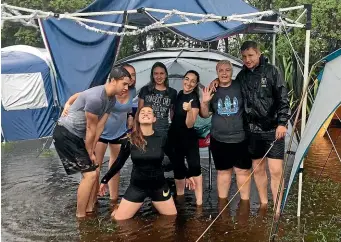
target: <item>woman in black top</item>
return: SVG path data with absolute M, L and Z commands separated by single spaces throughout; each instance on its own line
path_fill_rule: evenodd
M 132 218 L 139 209 L 146 197 L 150 197 L 155 208 L 163 215 L 176 215 L 177 213 L 175 205 L 168 186 L 165 179 L 162 167 L 162 161 L 164 157 L 164 153 L 165 137 L 161 135 L 156 131 L 154 132 L 152 125 L 156 120 L 152 107 L 144 107 L 137 111 L 133 131 L 130 137 L 122 144 L 121 153 L 101 181 L 100 191 L 100 195 L 104 195 L 108 182 L 123 166 L 130 154 L 133 163 L 130 184 L 117 210 L 112 213 L 113 217 L 118 220 L 122 220 Z
M 185 182 L 185 178 L 192 178 L 192 183 L 194 180 L 194 188 L 196 199 L 196 205 L 202 205 L 202 179 L 200 162 L 199 145 L 198 138 L 195 130 L 193 127 L 200 109 L 200 103 L 198 91 L 199 75 L 196 71 L 190 70 L 185 75 L 183 81 L 183 90 L 180 91 L 175 102 L 174 115 L 169 132 L 169 136 L 170 142 L 175 151 L 173 159 L 171 159 L 174 169 L 174 175 L 177 192 L 177 195 L 184 195 Z M 188 169 L 186 168 L 184 159 L 186 159 L 188 165 Z
M 177 91 L 169 86 L 168 76 L 168 72 L 166 66 L 160 62 L 156 62 L 152 67 L 150 77 L 150 82 L 140 89 L 138 97 L 139 97 L 138 106 L 139 109 L 146 105 L 151 106 L 156 116 L 156 121 L 153 126 L 155 130 L 161 133 L 166 136 L 169 128 L 169 113 L 171 120 L 173 116 L 174 104 L 177 95 Z

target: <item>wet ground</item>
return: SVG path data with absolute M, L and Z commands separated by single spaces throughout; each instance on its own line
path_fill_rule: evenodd
M 123 223 L 118 223 L 110 219 L 110 214 L 112 210 L 108 196 L 100 199 L 96 214 L 83 220 L 77 220 L 75 216 L 77 186 L 81 175 L 67 176 L 54 150 L 46 151 L 40 154 L 44 141 L 31 141 L 2 146 L 1 175 L 1 216 L 2 222 L 1 237 L 2 241 L 164 241 L 196 241 L 226 204 L 218 201 L 214 181 L 212 191 L 208 189 L 208 175 L 205 170 L 203 174 L 205 179 L 204 204 L 200 209 L 196 207 L 193 192 L 187 192 L 185 198 L 176 201 L 178 216 L 174 218 L 159 216 L 151 206 L 151 202 L 147 200 L 138 214 L 132 219 Z M 305 165 L 302 213 L 300 221 L 296 218 L 297 184 L 293 185 L 285 211 L 281 219 L 275 241 L 341 241 L 341 163 L 336 156 L 328 137 L 316 140 L 310 150 Z M 259 208 L 257 193 L 253 184 L 252 196 L 249 203 L 240 203 L 238 195 L 199 241 L 268 241 L 272 224 L 272 202 L 267 210 Z M 121 172 L 120 195 L 124 194 L 129 182 L 131 166 L 129 161 Z M 340 155 L 341 153 L 341 129 L 334 129 L 330 132 Z M 235 181 L 230 191 L 230 198 L 236 191 Z M 202 159 L 202 165 L 208 169 L 208 159 Z M 213 182 L 215 179 L 215 170 L 213 169 Z

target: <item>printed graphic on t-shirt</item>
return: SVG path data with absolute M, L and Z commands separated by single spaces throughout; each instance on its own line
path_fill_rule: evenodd
M 171 99 L 167 96 L 162 95 L 164 94 L 150 94 L 145 97 L 145 101 L 146 103 L 150 103 L 156 116 L 156 118 L 167 118 L 168 116 L 168 111 L 171 104 Z
M 217 111 L 219 115 L 224 116 L 229 116 L 238 113 L 239 108 L 238 105 L 238 101 L 237 97 L 234 97 L 232 102 L 231 103 L 231 99 L 227 94 L 225 97 L 224 104 L 223 101 L 220 97 L 218 100 L 218 104 Z

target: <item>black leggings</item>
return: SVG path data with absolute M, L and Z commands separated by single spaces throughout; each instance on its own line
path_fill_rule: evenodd
M 201 174 L 200 156 L 199 149 L 199 143 L 197 137 L 193 137 L 187 138 L 184 137 L 172 140 L 174 149 L 174 156 L 172 160 L 171 160 L 173 164 L 174 168 L 174 179 L 183 179 L 187 177 L 193 177 L 200 176 Z M 185 156 L 188 165 L 188 169 L 186 168 L 184 158 L 185 160 Z

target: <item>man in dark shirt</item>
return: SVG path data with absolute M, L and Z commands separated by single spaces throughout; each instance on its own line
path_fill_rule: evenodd
M 284 140 L 287 130 L 286 126 L 289 118 L 289 105 L 286 85 L 278 69 L 274 66 L 268 63 L 261 54 L 256 42 L 250 41 L 245 41 L 241 47 L 241 51 L 244 67 L 237 77 L 241 84 L 243 99 L 244 97 L 245 116 L 247 124 L 246 129 L 249 135 L 249 150 L 253 159 L 254 177 L 258 190 L 261 204 L 268 204 L 267 189 L 267 177 L 265 160 L 261 161 L 264 155 L 267 159 L 271 178 L 271 188 L 274 204 L 276 203 L 278 191 L 281 180 L 281 176 L 283 169 L 283 163 L 285 147 L 285 142 Z M 277 214 L 280 210 L 280 206 L 283 189 L 277 203 Z

